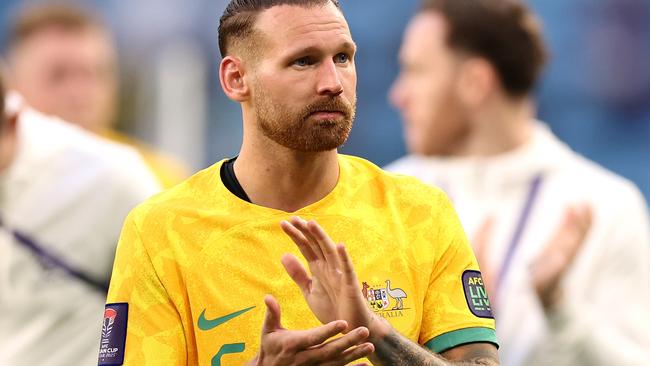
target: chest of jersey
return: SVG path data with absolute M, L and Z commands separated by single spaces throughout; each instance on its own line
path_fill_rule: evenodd
M 280 261 L 284 253 L 292 253 L 305 263 L 294 243 L 280 230 L 279 223 L 285 217 L 278 217 L 243 224 L 210 234 L 198 230 L 183 240 L 196 240 L 190 236 L 207 238 L 207 242 L 189 264 L 186 273 L 187 294 L 175 300 L 184 302 L 193 322 L 184 328 L 190 330 L 196 342 L 195 348 L 200 365 L 241 365 L 254 356 L 259 348 L 260 332 L 266 310 L 263 300 L 265 295 L 272 294 L 280 303 L 284 328 L 295 330 L 312 328 L 321 325 L 309 309 L 298 288 L 286 273 Z M 399 332 L 417 341 L 425 293 L 428 286 L 431 264 L 430 260 L 416 254 L 405 234 L 392 230 L 388 226 L 366 225 L 362 221 L 334 216 L 303 216 L 307 219 L 316 219 L 336 242 L 344 242 L 354 262 L 362 294 L 374 312 L 390 321 Z

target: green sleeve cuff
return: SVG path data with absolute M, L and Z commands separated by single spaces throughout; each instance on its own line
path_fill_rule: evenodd
M 425 343 L 425 346 L 436 353 L 440 353 L 457 346 L 470 343 L 485 342 L 494 344 L 497 348 L 499 347 L 494 329 L 483 327 L 471 327 L 448 332 L 440 335 L 432 339 Z

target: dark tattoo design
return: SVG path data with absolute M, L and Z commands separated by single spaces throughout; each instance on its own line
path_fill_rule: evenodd
M 393 330 L 393 331 L 381 340 L 374 343 L 375 347 L 375 351 L 370 358 L 374 365 L 409 366 L 498 366 L 499 362 L 496 347 L 488 343 L 474 343 L 459 346 L 444 352 L 440 355 L 433 353 L 408 339 Z

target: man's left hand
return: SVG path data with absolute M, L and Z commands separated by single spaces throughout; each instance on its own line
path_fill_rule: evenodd
M 289 253 L 282 257 L 282 262 L 287 272 L 300 289 L 309 306 L 316 317 L 324 324 L 328 323 L 334 320 L 344 320 L 348 322 L 348 330 L 363 326 L 370 330 L 371 338 L 376 338 L 389 331 L 388 325 L 374 314 L 367 304 L 362 294 L 352 262 L 343 244 L 336 244 L 320 226 L 316 221 L 306 221 L 298 217 L 294 217 L 289 221 L 281 221 L 281 226 L 284 231 L 295 243 L 306 260 L 311 273 L 311 277 L 297 258 Z

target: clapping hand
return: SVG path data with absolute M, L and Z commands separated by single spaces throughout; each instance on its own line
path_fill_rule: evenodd
M 288 221 L 282 221 L 281 226 L 284 231 L 295 243 L 307 262 L 311 276 L 295 256 L 288 254 L 282 258 L 282 262 L 287 272 L 300 289 L 310 308 L 317 318 L 324 324 L 336 320 L 345 320 L 348 324 L 346 331 L 359 327 L 367 327 L 370 331 L 372 339 L 389 331 L 387 324 L 376 316 L 369 307 L 362 293 L 353 265 L 344 245 L 335 243 L 316 221 L 308 221 L 295 217 Z
M 289 330 L 282 327 L 280 307 L 276 300 L 271 296 L 266 296 L 265 301 L 267 309 L 262 331 L 261 347 L 258 355 L 247 366 L 255 366 L 278 365 L 285 366 L 312 365 L 341 366 L 362 358 L 367 357 L 374 351 L 374 346 L 366 341 L 369 335 L 368 329 L 363 327 L 355 329 L 336 339 L 328 340 L 348 328 L 347 322 L 339 320 L 330 322 L 322 326 L 306 330 Z M 367 365 L 363 363 L 356 366 Z
M 556 305 L 561 296 L 559 283 L 576 257 L 579 250 L 582 246 L 592 222 L 592 208 L 587 205 L 577 205 L 566 210 L 563 222 L 531 267 L 533 285 L 544 308 L 549 309 Z

